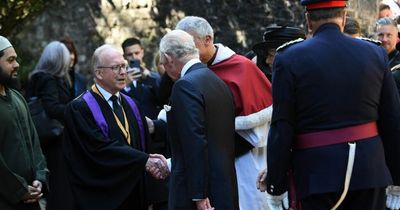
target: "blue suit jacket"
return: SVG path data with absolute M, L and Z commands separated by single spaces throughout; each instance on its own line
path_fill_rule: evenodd
M 236 178 L 234 166 L 234 107 L 231 92 L 224 82 L 203 64 L 199 63 L 193 65 L 182 78 L 174 83 L 171 98 L 171 110 L 167 112 L 168 126 L 168 132 L 170 136 L 172 157 L 172 171 L 170 177 L 169 210 L 196 210 L 195 202 L 191 199 L 202 199 L 208 197 L 214 209 L 238 210 L 238 199 Z
M 331 24 L 325 24 L 320 27 L 309 40 L 289 46 L 277 53 L 273 67 L 273 112 L 272 123 L 268 141 L 268 162 L 267 189 L 270 194 L 280 194 L 287 190 L 287 171 L 292 163 L 298 195 L 303 198 L 310 194 L 330 192 L 341 192 L 343 188 L 348 155 L 348 147 L 346 143 L 301 150 L 292 149 L 296 135 L 301 134 L 351 126 L 374 121 L 378 123 L 379 136 L 360 141 L 357 145 L 354 167 L 349 190 L 383 187 L 391 183 L 400 184 L 400 165 L 396 159 L 395 154 L 400 152 L 400 104 L 394 81 L 388 66 L 388 59 L 384 49 L 372 43 L 362 40 L 351 38 L 342 34 L 337 25 Z

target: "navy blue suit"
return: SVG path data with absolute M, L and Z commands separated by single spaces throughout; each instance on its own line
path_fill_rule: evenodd
M 172 156 L 172 171 L 170 177 L 169 210 L 197 210 L 196 205 L 192 199 L 203 199 L 208 197 L 212 206 L 216 209 L 227 210 L 238 210 L 238 196 L 234 162 L 234 108 L 232 96 L 228 87 L 209 69 L 200 62 L 190 67 L 185 75 L 174 83 L 171 98 L 171 110 L 167 112 L 168 132 L 170 136 Z
M 369 42 L 348 37 L 342 34 L 338 26 L 334 24 L 326 24 L 319 27 L 312 38 L 285 48 L 277 53 L 273 67 L 273 112 L 272 123 L 268 141 L 268 158 L 267 191 L 271 194 L 278 195 L 287 190 L 287 170 L 293 165 L 294 174 L 298 198 L 303 199 L 310 195 L 333 192 L 341 193 L 343 189 L 349 149 L 347 142 L 328 146 L 298 150 L 293 147 L 296 135 L 345 127 L 376 121 L 378 125 L 379 135 L 357 142 L 354 167 L 350 184 L 350 191 L 363 189 L 382 188 L 392 183 L 400 186 L 400 165 L 397 155 L 400 151 L 400 125 L 399 98 L 393 78 L 389 69 L 387 55 L 383 48 Z

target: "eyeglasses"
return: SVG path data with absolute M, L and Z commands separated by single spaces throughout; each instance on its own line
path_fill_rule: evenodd
M 127 65 L 125 64 L 119 64 L 121 65 L 107 66 L 99 66 L 96 68 L 108 68 L 112 70 L 113 72 L 118 74 L 121 73 L 122 70 L 126 71 L 127 69 Z

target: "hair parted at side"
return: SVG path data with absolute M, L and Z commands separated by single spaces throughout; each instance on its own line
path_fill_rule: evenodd
M 197 48 L 196 47 L 194 42 L 193 37 L 184 31 L 180 30 L 173 30 L 167 34 L 161 39 L 160 44 L 159 50 L 161 58 L 163 55 L 161 54 L 166 54 L 175 58 L 182 62 L 186 61 L 187 56 L 198 58 L 199 57 L 199 53 Z
M 341 7 L 339 8 L 330 8 L 313 10 L 307 11 L 308 14 L 311 21 L 317 21 L 324 20 L 332 18 L 342 17 L 345 13 L 346 9 Z
M 70 53 L 66 46 L 62 43 L 58 41 L 52 41 L 45 47 L 39 60 L 34 70 L 30 73 L 30 77 L 35 74 L 39 72 L 43 72 L 48 73 L 58 78 L 65 78 L 69 82 L 71 81 L 68 73 L 70 62 Z
M 203 38 L 207 36 L 211 36 L 212 40 L 214 38 L 214 34 L 213 30 L 211 26 L 207 20 L 201 17 L 193 16 L 187 16 L 178 22 L 175 28 L 176 29 L 182 30 L 187 32 L 196 34 L 199 38 Z

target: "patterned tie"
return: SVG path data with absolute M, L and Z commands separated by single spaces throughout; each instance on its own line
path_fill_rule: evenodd
M 113 105 L 113 109 L 114 113 L 115 113 L 122 124 L 122 125 L 126 125 L 124 123 L 124 118 L 122 109 L 118 102 L 118 97 L 114 95 L 112 95 L 110 99 L 111 99 Z

